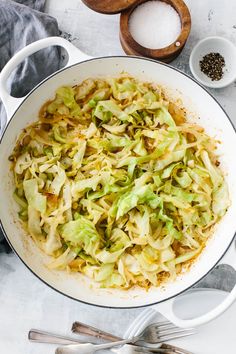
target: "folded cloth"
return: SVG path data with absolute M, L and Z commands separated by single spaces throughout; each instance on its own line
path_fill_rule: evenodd
M 197 283 L 194 287 L 197 288 L 205 288 L 218 289 L 230 292 L 236 283 L 236 273 L 234 269 L 230 266 L 226 264 L 221 264 L 213 269 L 210 273 Z
M 0 71 L 14 54 L 28 44 L 37 40 L 50 36 L 57 36 L 60 34 L 57 22 L 54 18 L 44 13 L 45 0 L 20 0 L 16 1 L 6 0 L 0 0 Z M 31 56 L 21 63 L 14 71 L 9 78 L 8 83 L 9 90 L 14 97 L 21 97 L 28 93 L 33 87 L 43 79 L 57 70 L 62 66 L 61 54 L 58 47 L 51 47 L 40 51 Z M 6 114 L 2 103 L 0 101 L 0 137 L 6 123 Z M 0 229 L 0 241 L 4 238 Z M 0 250 L 2 248 L 0 244 Z
M 42 38 L 59 35 L 59 31 L 57 21 L 52 17 L 42 12 L 44 10 L 45 0 L 20 0 L 16 1 L 6 0 L 0 0 L 0 71 L 4 66 L 15 53 L 28 44 Z M 8 83 L 11 94 L 16 97 L 22 97 L 27 93 L 39 82 L 46 77 L 60 68 L 61 64 L 60 50 L 56 47 L 52 47 L 40 51 L 25 60 L 18 67 L 11 75 Z M 6 115 L 2 104 L 0 104 L 0 133 L 3 129 L 6 122 Z

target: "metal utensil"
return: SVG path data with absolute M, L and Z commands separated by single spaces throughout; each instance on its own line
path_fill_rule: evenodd
M 28 339 L 32 342 L 40 343 L 55 344 L 65 345 L 83 343 L 77 339 L 48 332 L 35 329 L 31 329 L 28 334 Z M 151 348 L 140 346 L 128 345 L 124 346 L 129 349 L 130 353 L 138 353 L 136 354 L 143 353 L 164 353 L 168 354 L 172 353 L 181 354 L 192 354 L 184 350 L 167 344 L 162 344 L 160 348 Z M 112 349 L 120 354 L 120 349 Z M 107 333 L 99 330 L 102 333 L 100 334 Z
M 185 329 L 177 327 L 173 324 L 169 322 L 168 323 L 164 322 L 164 323 L 157 324 L 155 323 L 148 326 L 137 336 L 131 338 L 131 342 L 133 343 L 141 341 L 150 344 L 157 344 L 174 339 L 180 338 L 189 335 L 196 333 L 194 329 L 188 328 L 190 329 Z
M 113 348 L 112 351 L 117 354 L 129 354 L 152 353 L 166 353 L 171 354 L 169 353 L 182 354 L 194 354 L 187 351 L 185 350 L 172 345 L 163 344 L 160 348 L 150 348 L 137 346 L 131 345 L 126 345 L 120 348 Z
M 164 343 L 162 346 L 163 349 L 169 349 L 173 350 L 176 354 L 178 353 L 179 354 L 194 354 L 190 352 L 181 348 L 171 345 L 167 344 Z
M 143 341 L 150 344 L 159 344 L 170 340 L 179 338 L 196 333 L 195 329 L 186 329 L 180 328 L 168 321 L 152 324 L 146 327 L 144 331 L 139 335 L 129 339 L 129 343 L 135 343 L 139 341 Z M 123 338 L 118 337 L 106 332 L 102 331 L 91 326 L 89 326 L 79 322 L 75 322 L 72 326 L 72 332 L 84 335 L 94 336 L 94 337 L 103 339 L 111 341 L 118 341 Z
M 86 344 L 81 344 L 75 345 L 75 344 L 63 346 L 56 349 L 55 354 L 91 354 L 99 350 L 108 349 L 112 347 L 104 344 L 100 345 L 95 345 L 88 343 Z M 172 349 L 168 349 L 156 348 L 155 353 L 175 354 L 178 353 L 171 350 Z M 147 350 L 142 351 L 141 347 L 139 353 L 141 352 L 145 352 L 149 353 L 151 352 Z M 113 342 L 112 344 L 117 343 L 115 344 L 116 346 L 118 342 Z M 179 354 L 184 354 L 183 352 L 179 352 Z M 118 341 L 123 343 L 124 345 L 124 341 Z M 105 343 L 107 344 L 111 344 L 112 343 Z
M 78 321 L 77 321 L 72 324 L 71 332 L 81 335 L 84 335 L 101 339 L 108 341 L 117 341 L 123 339 L 123 338 L 116 336 L 112 334 L 99 329 L 80 322 Z
M 169 340 L 175 339 L 190 335 L 196 332 L 191 329 L 183 329 L 177 328 L 173 324 L 169 323 L 160 325 L 154 324 L 149 326 L 139 335 L 132 338 L 117 341 L 108 343 L 95 345 L 90 343 L 74 344 L 62 347 L 57 348 L 55 354 L 70 354 L 74 353 L 83 354 L 93 353 L 99 350 L 113 348 L 111 347 L 122 345 L 129 343 L 135 343 L 139 341 L 144 341 L 151 344 L 159 344 Z
M 56 334 L 48 332 L 35 329 L 31 329 L 28 334 L 28 339 L 32 342 L 42 343 L 55 344 L 62 345 L 75 344 L 84 343 L 82 342 L 76 338 L 73 338 Z

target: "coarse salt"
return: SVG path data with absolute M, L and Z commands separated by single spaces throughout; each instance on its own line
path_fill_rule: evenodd
M 175 42 L 181 32 L 181 23 L 180 18 L 178 14 L 172 6 L 164 2 L 157 0 L 152 1 L 148 1 L 140 5 L 135 9 L 130 17 L 129 24 L 130 32 L 136 42 L 147 48 L 156 49 L 163 48 Z

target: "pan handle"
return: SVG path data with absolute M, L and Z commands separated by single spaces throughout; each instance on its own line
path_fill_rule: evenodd
M 228 296 L 217 306 L 212 310 L 205 314 L 199 317 L 192 319 L 186 320 L 178 318 L 173 311 L 173 307 L 175 299 L 171 299 L 161 304 L 154 306 L 154 309 L 159 312 L 170 321 L 174 323 L 177 326 L 185 328 L 192 327 L 196 327 L 206 323 L 218 317 L 231 306 L 236 299 L 236 283 L 234 287 Z M 231 245 L 229 249 L 225 255 L 218 264 L 227 264 L 231 266 L 236 270 L 236 245 L 234 240 Z
M 47 47 L 54 46 L 61 46 L 67 51 L 68 55 L 68 61 L 65 67 L 67 67 L 71 65 L 82 61 L 90 58 L 69 42 L 61 37 L 50 37 L 33 42 L 28 45 L 15 54 L 7 63 L 0 73 L 0 97 L 5 107 L 7 114 L 7 121 L 9 121 L 11 117 L 14 113 L 21 103 L 27 96 L 19 98 L 12 97 L 9 93 L 7 85 L 7 81 L 9 77 L 12 72 L 24 59 L 38 51 Z

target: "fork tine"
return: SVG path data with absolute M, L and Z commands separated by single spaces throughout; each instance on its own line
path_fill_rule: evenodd
M 154 327 L 158 329 L 163 328 L 170 328 L 174 327 L 176 328 L 178 327 L 174 324 L 170 322 L 166 322 L 164 323 L 163 323 L 159 325 L 160 324 L 155 324 L 155 325 Z
M 162 321 L 154 323 L 152 324 L 154 325 L 158 325 L 159 326 L 171 324 L 171 322 L 167 320 L 166 321 Z
M 167 326 L 175 326 L 173 323 L 167 320 L 168 321 L 163 321 L 154 323 L 149 325 L 148 328 L 150 325 L 150 327 L 154 326 L 152 327 L 157 327 L 159 328 Z
M 163 322 L 162 322 L 149 325 L 148 327 L 154 327 L 158 332 L 159 334 L 162 331 L 173 329 L 182 329 L 174 324 L 174 323 L 167 321 Z M 193 328 L 187 328 L 188 331 L 189 329 L 193 330 Z
M 157 344 L 164 343 L 162 342 L 170 341 L 174 339 L 177 339 L 189 336 L 197 333 L 194 331 L 190 332 L 192 331 L 186 332 L 187 331 L 183 332 L 184 331 L 180 332 L 179 332 L 172 335 L 164 335 L 161 337 L 160 338 L 156 343 Z
M 158 331 L 158 336 L 160 337 L 164 335 L 169 335 L 177 333 L 193 331 L 195 330 L 192 328 L 185 328 L 175 327 L 171 327 L 169 328 L 165 328 Z
M 157 323 L 152 326 L 158 333 L 161 331 L 163 331 L 173 329 L 180 328 L 178 327 L 173 323 L 169 322 L 170 323 L 160 325 L 158 324 Z

